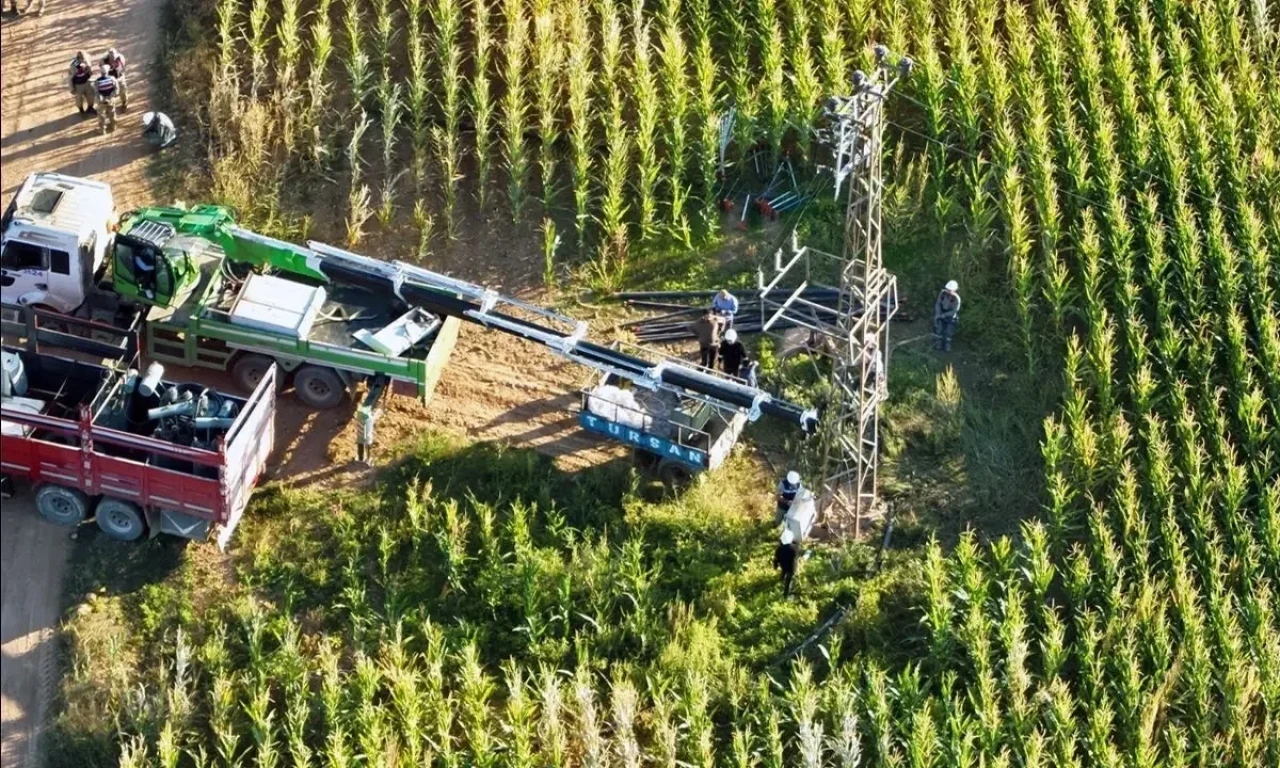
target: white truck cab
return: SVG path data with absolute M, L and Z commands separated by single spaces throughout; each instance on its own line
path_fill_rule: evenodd
M 0 239 L 0 295 L 5 303 L 41 306 L 69 314 L 83 303 L 110 250 L 115 211 L 111 187 L 105 183 L 53 173 L 36 173 L 26 178 L 4 213 Z

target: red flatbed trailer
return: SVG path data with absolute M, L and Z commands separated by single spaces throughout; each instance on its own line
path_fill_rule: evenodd
M 215 529 L 218 546 L 223 549 L 237 526 L 274 445 L 276 368 L 272 366 L 248 399 L 216 393 L 222 400 L 236 403 L 234 422 L 209 448 L 188 446 L 128 430 L 123 406 L 129 404 L 124 370 L 42 353 L 6 348 L 21 357 L 28 370 L 35 369 L 25 398 L 5 398 L 0 409 L 4 429 L 0 441 L 0 468 L 6 476 L 26 479 L 35 485 L 37 507 L 45 517 L 61 524 L 77 525 L 92 513 L 105 533 L 121 540 L 136 539 L 148 528 L 152 537 L 162 532 L 193 539 L 207 539 Z M 62 381 L 57 390 L 34 386 Z M 46 403 L 43 409 L 21 403 Z

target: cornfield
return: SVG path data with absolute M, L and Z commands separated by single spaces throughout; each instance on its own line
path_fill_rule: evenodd
M 192 636 L 172 637 L 163 679 L 149 688 L 124 725 L 122 765 L 480 765 L 1271 766 L 1280 765 L 1280 623 L 1272 597 L 1280 583 L 1280 31 L 1280 16 L 1266 2 L 1107 0 L 958 0 L 879 6 L 860 0 L 665 0 L 627 5 L 600 0 L 405 0 L 407 34 L 385 41 L 365 27 L 387 4 L 346 3 L 340 21 L 288 11 L 273 36 L 263 2 L 220 4 L 219 38 L 247 55 L 219 60 L 217 99 L 233 88 L 241 106 L 210 102 L 222 142 L 261 135 L 302 174 L 318 165 L 344 166 L 351 190 L 348 232 L 357 241 L 369 217 L 368 167 L 359 150 L 370 121 L 397 120 L 381 141 L 388 170 L 403 150 L 424 189 L 437 189 L 447 231 L 465 168 L 475 168 L 476 195 L 503 178 L 511 213 L 524 217 L 531 197 L 570 214 L 578 253 L 606 275 L 625 272 L 629 252 L 663 237 L 687 244 L 714 232 L 720 114 L 736 112 L 729 156 L 816 152 L 808 129 L 825 93 L 843 86 L 877 40 L 918 63 L 889 106 L 888 151 L 924 185 L 922 219 L 981 253 L 959 278 L 1009 305 L 1028 368 L 1062 378 L 1062 405 L 1043 423 L 1044 511 L 1014 539 L 929 546 L 918 569 L 907 663 L 839 642 L 777 674 L 720 657 L 693 664 L 661 650 L 690 643 L 698 606 L 658 606 L 650 589 L 661 557 L 631 542 L 576 536 L 544 514 L 412 494 L 402 519 L 339 516 L 332 532 L 339 573 L 327 584 L 344 626 L 305 630 L 292 612 L 258 601 L 235 605 Z M 280 130 L 246 133 L 247 105 L 269 100 Z M 406 93 L 405 117 L 372 97 L 387 72 L 389 94 Z M 448 595 L 431 616 L 417 610 L 425 587 Z M 531 532 L 534 519 L 564 539 L 552 547 Z M 307 84 L 299 99 L 273 97 L 294 83 Z

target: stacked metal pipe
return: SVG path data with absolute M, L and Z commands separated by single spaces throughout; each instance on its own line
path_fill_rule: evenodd
M 617 327 L 629 329 L 640 343 L 666 343 L 692 339 L 696 337 L 689 327 L 709 306 L 716 290 L 700 291 L 617 292 L 613 297 L 634 308 L 659 311 L 657 315 L 624 323 Z M 760 333 L 764 322 L 761 300 L 740 300 L 739 308 L 733 327 L 741 334 Z M 835 310 L 838 303 L 838 289 L 824 287 L 813 287 L 799 294 L 807 301 Z M 770 327 L 770 331 L 780 331 L 801 326 L 794 321 L 782 316 Z M 772 305 L 766 313 L 771 317 L 775 310 Z M 797 313 L 798 308 L 790 311 Z

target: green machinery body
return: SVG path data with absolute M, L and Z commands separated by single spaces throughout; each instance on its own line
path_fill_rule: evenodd
M 112 291 L 130 302 L 147 307 L 146 347 L 149 357 L 179 365 L 226 369 L 240 350 L 271 356 L 288 372 L 307 362 L 329 367 L 348 377 L 384 376 L 393 381 L 413 385 L 419 398 L 428 399 L 456 336 L 458 321 L 450 318 L 439 339 L 425 358 L 386 355 L 375 351 L 290 337 L 235 325 L 215 306 L 229 271 L 255 269 L 279 273 L 293 281 L 317 286 L 328 282 L 324 275 L 309 264 L 305 249 L 237 229 L 230 209 L 208 205 L 193 207 L 147 207 L 124 215 L 112 253 Z M 135 261 L 140 250 L 154 266 L 154 277 L 145 288 Z

